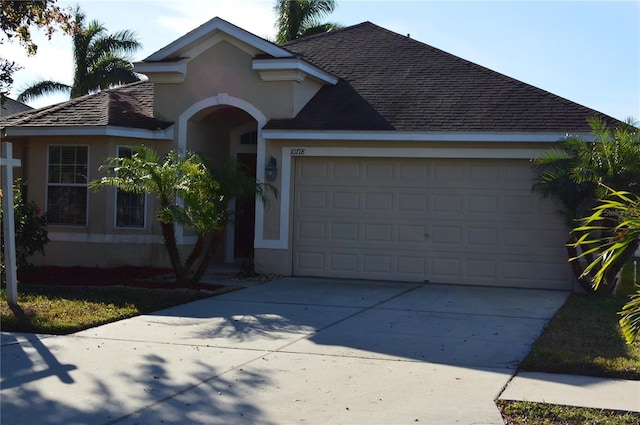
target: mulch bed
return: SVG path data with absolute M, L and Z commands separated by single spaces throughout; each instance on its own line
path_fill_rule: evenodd
M 18 270 L 18 282 L 28 284 L 74 286 L 113 286 L 117 285 L 144 288 L 154 288 L 175 289 L 179 288 L 215 290 L 223 287 L 223 285 L 200 284 L 188 287 L 176 284 L 172 269 L 147 267 L 125 266 L 111 268 L 89 267 L 69 267 L 43 266 L 37 268 Z

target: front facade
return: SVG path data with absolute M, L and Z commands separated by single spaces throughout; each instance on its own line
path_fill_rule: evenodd
M 239 215 L 229 227 L 217 262 L 233 262 L 252 257 L 259 271 L 289 275 L 568 289 L 573 285 L 564 247 L 568 231 L 554 212 L 554 205 L 531 192 L 532 177 L 530 161 L 569 133 L 588 134 L 587 117 L 599 113 L 369 23 L 277 46 L 216 17 L 134 66 L 150 80 L 2 119 L 3 141 L 11 141 L 27 167 L 19 171 L 29 197 L 48 211 L 50 240 L 41 264 L 115 266 L 124 264 L 168 266 L 151 198 L 126 196 L 114 190 L 87 192 L 86 183 L 101 176 L 98 167 L 106 157 L 126 155 L 130 146 L 143 143 L 163 153 L 170 150 L 203 152 L 222 166 L 230 157 L 254 169 L 257 180 L 265 181 L 265 166 L 275 164 L 278 170 L 272 183 L 280 194 L 265 207 L 248 203 L 235 206 Z M 188 232 L 179 231 L 179 243 L 188 248 L 194 241 Z

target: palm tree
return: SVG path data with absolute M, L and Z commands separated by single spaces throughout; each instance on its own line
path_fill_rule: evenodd
M 59 92 L 68 93 L 73 98 L 88 94 L 106 88 L 139 80 L 127 55 L 131 54 L 141 48 L 141 43 L 136 40 L 133 32 L 125 30 L 111 34 L 107 34 L 107 29 L 99 22 L 95 20 L 85 25 L 86 16 L 76 7 L 72 29 L 74 70 L 73 82 L 71 86 L 60 82 L 45 80 L 33 84 L 18 96 L 18 101 L 25 102 L 41 96 Z
M 545 197 L 552 197 L 559 203 L 561 215 L 565 217 L 569 229 L 573 229 L 577 220 L 581 220 L 590 214 L 590 210 L 596 206 L 598 197 L 604 196 L 604 186 L 640 194 L 640 137 L 637 129 L 630 122 L 622 124 L 614 130 L 610 130 L 602 118 L 592 117 L 588 119 L 595 141 L 587 142 L 578 137 L 569 137 L 562 141 L 561 149 L 551 150 L 541 157 L 534 159 L 534 167 L 536 174 L 533 190 Z M 594 286 L 594 277 L 578 259 L 584 259 L 589 265 L 595 260 L 594 253 L 584 238 L 585 234 L 579 229 L 574 229 L 569 236 L 567 243 L 567 252 L 575 275 L 583 288 L 589 292 L 596 291 L 610 293 L 615 290 L 618 272 L 632 256 L 637 247 L 630 246 L 623 256 L 608 268 L 601 285 Z M 618 224 L 614 218 L 603 218 L 603 227 L 610 230 Z M 584 249 L 582 253 L 577 252 L 579 248 Z
M 606 278 L 609 268 L 620 262 L 620 258 L 624 258 L 630 250 L 636 250 L 640 237 L 640 197 L 625 191 L 616 191 L 606 188 L 609 192 L 605 198 L 593 211 L 591 215 L 585 219 L 585 224 L 576 230 L 586 233 L 590 246 L 596 245 L 592 250 L 598 253 L 596 258 L 590 262 L 587 271 L 595 270 L 594 283 L 597 287 Z M 632 344 L 640 335 L 640 288 L 636 286 L 636 293 L 630 296 L 629 302 L 625 305 L 620 313 L 621 317 L 619 321 L 627 343 Z M 603 229 L 600 224 L 604 218 L 613 215 L 617 217 L 617 224 L 614 229 Z M 598 237 L 602 229 L 610 233 L 608 237 Z
M 335 0 L 278 0 L 275 5 L 274 9 L 278 15 L 277 22 L 277 29 L 276 42 L 280 44 L 288 42 L 306 36 L 327 32 L 342 27 L 338 24 L 334 23 L 321 23 L 320 19 L 328 15 L 333 12 L 336 6 Z
M 198 284 L 210 260 L 220 245 L 226 225 L 232 218 L 233 211 L 229 209 L 229 202 L 234 198 L 256 197 L 266 203 L 266 191 L 269 190 L 276 194 L 275 189 L 243 174 L 236 164 L 230 163 L 221 170 L 216 170 L 210 166 L 206 160 L 197 154 L 188 152 L 183 157 L 172 151 L 162 159 L 153 149 L 143 146 L 133 147 L 133 155 L 129 158 L 110 158 L 99 168 L 108 174 L 101 179 L 90 182 L 89 186 L 93 191 L 108 186 L 113 186 L 123 191 L 140 194 L 149 193 L 157 199 L 159 206 L 156 216 L 160 224 L 166 249 L 178 283 L 192 285 Z M 177 224 L 192 230 L 197 234 L 196 243 L 186 259 L 182 259 L 177 244 L 175 231 Z

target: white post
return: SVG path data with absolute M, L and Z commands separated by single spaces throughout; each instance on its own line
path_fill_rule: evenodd
M 13 189 L 13 167 L 20 167 L 20 160 L 13 159 L 12 154 L 12 144 L 7 142 L 3 142 L 2 147 L 0 161 L 2 188 L 2 202 L 4 229 L 4 261 L 7 292 L 7 300 L 9 304 L 17 305 L 17 275 L 16 268 L 15 235 Z

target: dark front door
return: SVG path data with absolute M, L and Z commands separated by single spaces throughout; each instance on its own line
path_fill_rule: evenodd
M 255 230 L 255 196 L 250 199 L 236 199 L 234 243 L 234 258 L 253 258 L 253 249 Z M 238 165 L 244 174 L 255 179 L 256 175 L 256 154 L 250 153 L 242 153 L 237 155 L 237 161 Z

